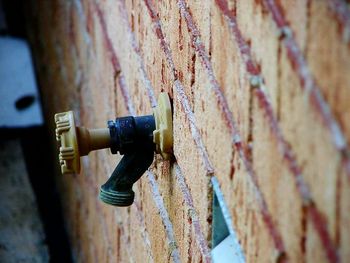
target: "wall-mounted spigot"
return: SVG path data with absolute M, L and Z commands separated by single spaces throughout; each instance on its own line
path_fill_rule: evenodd
M 153 115 L 137 117 L 127 117 L 117 118 L 116 121 L 108 121 L 112 143 L 111 148 L 112 153 L 117 153 L 124 154 L 122 159 L 115 169 L 107 182 L 101 186 L 100 193 L 100 199 L 108 204 L 118 206 L 128 206 L 132 204 L 134 199 L 134 193 L 132 189 L 133 184 L 140 178 L 153 162 L 155 147 L 153 140 L 153 132 L 156 126 Z
M 55 114 L 56 127 L 56 137 L 61 143 L 59 158 L 61 166 L 61 170 L 63 174 L 72 173 L 78 173 L 80 170 L 80 156 L 86 155 L 91 151 L 105 148 L 109 148 L 113 154 L 119 153 L 124 155 L 122 159 L 113 172 L 111 176 L 105 184 L 101 186 L 100 193 L 100 199 L 107 204 L 118 206 L 128 206 L 132 204 L 134 199 L 134 193 L 132 189 L 133 184 L 140 178 L 153 162 L 154 155 L 154 151 L 162 155 L 164 159 L 169 159 L 172 152 L 173 137 L 172 132 L 172 112 L 169 98 L 166 93 L 161 93 L 158 101 L 158 105 L 154 110 L 154 115 L 149 115 L 136 117 L 130 116 L 118 118 L 114 121 L 108 121 L 108 128 L 102 129 L 88 129 L 84 127 L 76 127 L 72 111 Z

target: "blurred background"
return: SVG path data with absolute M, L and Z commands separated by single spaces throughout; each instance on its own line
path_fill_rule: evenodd
M 61 208 L 53 175 L 53 150 L 48 142 L 50 135 L 43 120 L 41 105 L 40 93 L 37 84 L 31 52 L 27 39 L 24 1 L 18 0 L 0 0 L 0 154 L 0 262 L 71 262 L 71 254 L 61 212 Z

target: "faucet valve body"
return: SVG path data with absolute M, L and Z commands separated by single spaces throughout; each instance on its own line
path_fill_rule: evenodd
M 149 116 L 134 117 L 130 116 L 126 117 L 118 118 L 114 121 L 109 121 L 108 126 L 110 131 L 111 143 L 110 152 L 124 154 L 124 156 L 115 169 L 107 182 L 101 186 L 99 196 L 102 201 L 108 204 L 116 206 L 128 206 L 132 204 L 134 200 L 134 193 L 132 189 L 133 184 L 140 178 L 153 162 L 155 148 L 155 144 L 153 142 L 153 132 L 155 129 L 155 121 L 153 115 L 147 115 Z
M 108 126 L 110 134 L 111 143 L 110 148 L 112 153 L 116 154 L 118 151 L 121 155 L 129 151 L 133 151 L 138 149 L 138 147 L 144 144 L 150 144 L 155 150 L 155 146 L 153 142 L 153 132 L 155 129 L 155 120 L 153 115 L 145 115 L 147 116 L 136 117 L 130 116 L 118 118 L 114 121 L 108 121 Z

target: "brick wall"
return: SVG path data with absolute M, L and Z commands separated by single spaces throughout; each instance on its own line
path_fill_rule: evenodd
M 64 212 L 75 259 L 80 262 L 210 262 L 212 188 L 211 177 L 217 178 L 230 212 L 234 228 L 247 262 L 346 262 L 350 260 L 350 153 L 348 145 L 350 138 L 350 10 L 348 2 L 341 0 L 240 0 L 193 1 L 185 0 L 153 1 L 149 0 L 81 0 L 57 1 L 31 1 L 29 26 L 42 90 L 47 119 L 53 130 L 53 113 L 74 109 L 78 124 L 90 127 L 105 127 L 106 121 L 117 116 L 149 114 L 160 91 L 167 91 L 173 100 L 174 114 L 174 161 L 164 161 L 158 156 L 149 170 L 134 187 L 136 193 L 135 202 L 130 208 L 115 208 L 103 204 L 97 199 L 99 187 L 110 175 L 121 157 L 112 155 L 106 150 L 95 152 L 82 159 L 82 172 L 75 176 L 58 176 L 64 207 Z

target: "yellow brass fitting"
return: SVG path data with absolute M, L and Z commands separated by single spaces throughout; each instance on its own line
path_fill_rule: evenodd
M 61 142 L 61 146 L 59 150 L 59 158 L 61 169 L 62 174 L 79 173 L 80 169 L 80 156 L 85 156 L 91 151 L 99 149 L 108 148 L 110 145 L 110 137 L 108 128 L 104 129 L 88 129 L 84 127 L 76 127 L 74 119 L 74 115 L 72 111 L 67 111 L 69 112 L 64 112 L 55 114 L 56 130 L 56 139 Z
M 168 160 L 172 154 L 173 142 L 173 133 L 172 112 L 171 105 L 169 97 L 167 93 L 164 92 L 159 95 L 157 107 L 154 107 L 153 114 L 155 118 L 156 126 L 156 130 L 153 131 L 153 141 L 156 145 L 156 152 L 162 155 L 164 159 Z

